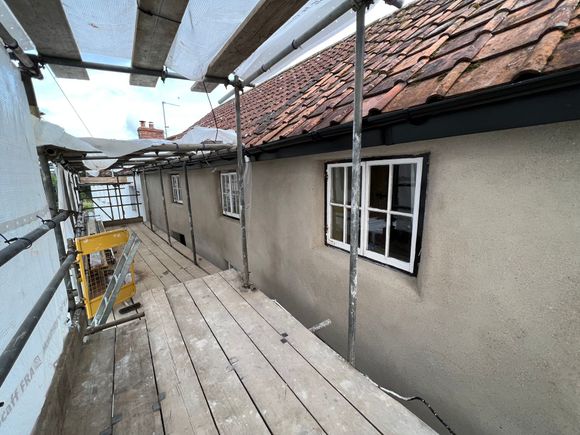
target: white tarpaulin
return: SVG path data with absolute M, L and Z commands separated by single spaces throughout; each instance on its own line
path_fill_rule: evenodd
M 0 232 L 5 238 L 21 237 L 40 225 L 37 215 L 46 218 L 50 217 L 41 181 L 33 127 L 30 121 L 29 109 L 19 70 L 10 62 L 6 51 L 0 49 L 0 152 L 2 156 L 2 168 L 0 176 Z M 5 403 L 0 409 L 0 434 L 29 434 L 43 405 L 45 396 L 54 374 L 54 366 L 60 355 L 67 330 L 67 294 L 62 283 L 33 332 L 0 390 L 0 401 Z M 0 306 L 0 351 L 2 351 L 19 327 L 59 267 L 59 262 L 54 233 L 50 232 L 39 239 L 28 249 L 22 252 L 0 268 L 0 292 L 2 299 Z
M 167 144 L 188 145 L 214 141 L 219 141 L 224 144 L 236 145 L 236 135 L 235 131 L 196 126 L 187 131 L 182 138 L 172 141 L 161 139 L 148 139 L 120 140 L 100 138 L 78 138 L 69 134 L 60 126 L 30 116 L 31 122 L 34 127 L 34 135 L 36 139 L 36 146 L 42 146 L 51 145 L 75 151 L 88 152 L 92 156 L 119 157 L 152 147 Z M 84 160 L 83 164 L 90 170 L 95 171 L 104 170 L 114 164 L 116 160 L 107 159 L 97 160 Z

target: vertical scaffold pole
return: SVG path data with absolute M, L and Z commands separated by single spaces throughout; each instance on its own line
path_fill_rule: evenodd
M 168 242 L 172 247 L 172 244 L 169 227 L 168 219 L 167 206 L 165 198 L 165 194 L 163 178 L 162 170 L 163 169 L 159 168 L 159 172 L 161 189 L 161 197 L 163 205 L 164 215 L 165 220 L 167 237 Z
M 134 189 L 135 195 L 134 194 L 135 199 L 135 203 L 137 207 L 138 217 L 141 217 L 141 213 L 139 197 L 140 192 L 137 190 L 136 177 L 136 172 L 133 172 L 132 176 L 133 180 Z
M 351 212 L 350 245 L 349 292 L 348 352 L 348 360 L 351 365 L 355 366 L 356 311 L 357 307 L 358 275 L 358 256 L 360 225 L 360 216 L 359 212 L 361 191 L 361 164 L 362 116 L 363 83 L 364 67 L 364 54 L 365 10 L 368 2 L 364 1 L 355 1 L 356 20 L 355 64 L 354 85 L 354 107 L 353 130 L 352 157 Z
M 245 164 L 242 139 L 241 126 L 241 112 L 240 93 L 242 85 L 236 75 L 234 84 L 235 90 L 236 129 L 237 143 L 237 166 L 238 190 L 240 202 L 239 206 L 240 210 L 241 241 L 242 255 L 242 287 L 246 289 L 250 288 L 248 257 L 247 244 L 246 223 L 245 192 L 244 180 Z
M 48 160 L 44 151 L 39 147 L 38 152 L 39 162 L 40 166 L 41 178 L 51 217 L 52 218 L 58 214 L 58 209 L 52 183 L 52 180 Z M 59 264 L 62 265 L 67 255 L 66 249 L 64 243 L 63 235 L 60 223 L 57 223 L 54 229 L 54 231 L 59 259 Z M 74 310 L 75 305 L 74 296 L 74 290 L 73 290 L 69 272 L 68 270 L 64 277 L 64 278 L 68 299 L 68 308 L 71 314 Z
M 188 217 L 192 248 L 194 265 L 198 265 L 196 250 L 195 238 L 194 231 L 192 211 L 192 207 L 190 193 L 190 189 L 189 185 L 187 164 L 186 162 L 183 163 L 184 179 L 187 197 Z
M 147 209 L 149 222 L 151 231 L 154 232 L 154 229 L 152 220 L 151 207 L 150 200 L 148 192 L 149 188 L 148 189 L 146 175 L 145 171 L 142 171 L 143 179 L 143 186 L 145 193 L 145 199 L 147 203 Z

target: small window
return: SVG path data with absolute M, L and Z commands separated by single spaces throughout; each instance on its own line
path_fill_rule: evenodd
M 180 175 L 176 174 L 172 174 L 171 177 L 172 194 L 173 202 L 182 204 L 183 203 L 182 198 Z
M 413 273 L 415 266 L 419 216 L 420 197 L 423 157 L 365 161 L 361 163 L 361 226 L 359 255 Z M 327 165 L 327 210 L 326 237 L 327 243 L 345 250 L 350 250 L 350 224 L 352 163 L 339 163 Z
M 230 217 L 239 218 L 240 209 L 238 189 L 238 180 L 236 172 L 227 172 L 225 173 L 221 173 L 221 188 L 222 210 L 223 214 Z

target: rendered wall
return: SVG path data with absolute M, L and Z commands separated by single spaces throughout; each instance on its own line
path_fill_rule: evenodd
M 0 156 L 0 232 L 7 238 L 22 236 L 41 224 L 36 215 L 46 218 L 50 216 L 42 186 L 28 105 L 19 71 L 10 63 L 6 50 L 0 50 Z M 0 402 L 4 402 L 4 406 L 0 407 L 0 434 L 26 434 L 31 431 L 39 414 L 54 373 L 54 366 L 60 355 L 67 330 L 67 300 L 65 288 L 62 284 L 42 317 L 7 379 L 0 389 Z M 4 349 L 58 268 L 58 257 L 54 234 L 51 230 L 31 247 L 0 268 L 0 350 Z M 5 246 L 1 240 L 0 247 Z
M 363 150 L 365 156 L 392 156 L 429 152 L 430 156 L 421 260 L 417 278 L 365 260 L 360 260 L 357 342 L 357 367 L 380 384 L 406 395 L 418 394 L 429 400 L 459 434 L 573 434 L 580 425 L 578 380 L 580 376 L 580 321 L 577 310 L 580 305 L 580 122 L 565 123 Z M 348 253 L 324 245 L 324 162 L 350 157 L 348 152 L 254 163 L 249 227 L 249 258 L 252 281 L 308 326 L 329 318 L 333 324 L 319 332 L 321 337 L 344 356 L 346 349 L 348 277 Z M 213 172 L 209 170 L 192 171 L 190 183 L 193 190 L 196 236 L 209 258 L 226 258 L 239 267 L 239 224 L 220 215 L 217 178 L 220 168 Z M 406 405 L 443 434 L 444 430 L 420 403 Z M 170 221 L 176 227 L 187 223 L 186 207 L 169 207 Z

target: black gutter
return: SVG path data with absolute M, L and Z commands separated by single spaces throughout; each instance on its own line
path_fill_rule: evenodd
M 580 68 L 544 75 L 475 92 L 428 103 L 408 109 L 368 116 L 363 119 L 363 148 L 382 146 L 509 129 L 580 119 Z M 262 145 L 245 149 L 245 153 L 253 162 L 326 153 L 351 149 L 352 139 L 352 122 L 333 126 L 304 134 L 282 139 Z M 187 165 L 197 169 L 235 164 L 235 152 L 194 158 L 187 161 Z M 162 164 L 162 168 L 179 168 L 184 162 Z M 145 172 L 157 170 L 156 166 L 145 168 Z
M 22 237 L 18 237 L 8 241 L 7 240 L 8 246 L 1 250 L 0 251 L 0 267 L 2 266 L 15 257 L 21 252 L 31 247 L 33 243 L 45 234 L 56 227 L 57 224 L 66 220 L 71 215 L 71 211 L 62 211 L 51 219 L 43 220 L 42 224 L 32 231 L 26 234 Z
M 363 147 L 371 147 L 515 128 L 580 119 L 580 69 L 574 69 L 528 79 L 524 81 L 498 86 L 480 91 L 428 103 L 413 108 L 375 115 L 367 116 L 363 121 Z M 258 161 L 323 153 L 351 149 L 352 122 L 330 127 L 309 133 L 280 140 L 246 150 L 246 154 L 254 161 Z

